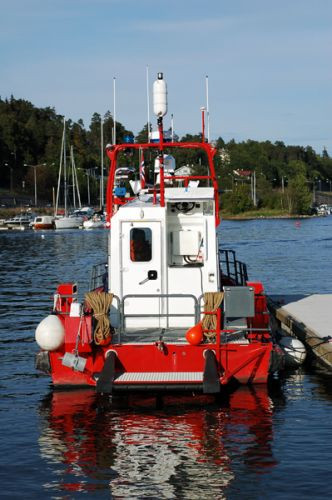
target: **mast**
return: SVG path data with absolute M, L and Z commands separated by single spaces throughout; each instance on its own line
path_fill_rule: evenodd
M 147 141 L 149 144 L 150 140 L 150 111 L 149 92 L 149 68 L 147 65 L 146 70 L 146 83 L 147 101 Z
M 209 144 L 210 140 L 210 126 L 209 107 L 209 90 L 208 75 L 206 75 L 206 106 L 207 124 L 207 141 Z
M 65 118 L 64 116 L 64 121 L 62 138 L 61 145 L 60 159 L 59 170 L 58 178 L 57 191 L 55 208 L 54 215 L 55 217 L 57 214 L 58 210 L 59 196 L 60 192 L 61 176 L 62 171 L 63 159 L 64 153 L 63 155 L 64 147 L 65 127 Z
M 104 148 L 103 129 L 103 120 L 101 116 L 101 169 L 100 188 L 100 210 L 102 210 L 104 205 L 104 156 Z
M 206 109 L 205 107 L 201 107 L 202 124 L 202 142 L 205 143 L 205 113 Z
M 173 114 L 171 114 L 171 141 L 173 144 L 174 140 L 174 125 Z
M 65 119 L 64 117 L 64 122 L 63 141 L 63 156 L 64 176 L 64 212 L 65 218 L 67 215 L 67 176 L 66 157 L 66 139 L 65 134 L 66 136 L 65 129 Z
M 75 210 L 76 208 L 76 198 L 75 189 L 76 181 L 74 169 L 74 164 L 73 151 L 73 147 L 71 144 L 70 149 L 70 154 L 71 170 L 72 180 L 73 202 L 73 206 Z
M 163 207 L 165 206 L 164 193 L 164 152 L 163 121 L 163 116 L 165 116 L 167 112 L 167 86 L 165 81 L 163 78 L 163 73 L 159 72 L 156 80 L 153 85 L 154 112 L 157 117 L 158 128 L 159 132 L 159 149 L 158 153 L 159 159 L 160 190 L 160 206 Z
M 73 146 L 71 146 L 72 167 L 73 171 L 73 182 L 76 187 L 76 191 L 78 200 L 78 206 L 80 210 L 81 208 L 81 201 L 79 187 L 78 181 L 77 172 L 74 155 L 73 150 Z M 74 193 L 74 198 L 75 202 L 73 203 L 76 203 L 75 196 L 75 194 Z M 73 192 L 76 193 L 75 192 L 75 188 Z M 76 205 L 74 205 L 75 207 L 76 209 Z
M 116 81 L 115 83 L 116 79 L 117 78 L 113 77 L 113 143 L 115 146 L 116 142 Z

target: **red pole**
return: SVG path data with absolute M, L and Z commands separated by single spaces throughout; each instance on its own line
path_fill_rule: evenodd
M 107 227 L 110 227 L 111 223 L 111 218 L 113 214 L 113 188 L 114 184 L 115 172 L 116 158 L 115 151 L 111 150 L 111 148 L 106 148 L 106 153 L 110 160 L 109 175 L 107 187 L 106 210 L 106 217 Z

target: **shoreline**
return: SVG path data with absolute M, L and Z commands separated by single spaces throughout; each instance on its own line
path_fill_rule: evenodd
M 221 220 L 240 220 L 238 221 L 247 220 L 253 220 L 262 219 L 267 220 L 272 219 L 270 220 L 277 219 L 301 219 L 318 218 L 321 216 L 313 215 L 281 215 L 283 214 L 277 215 L 223 215 L 221 214 Z

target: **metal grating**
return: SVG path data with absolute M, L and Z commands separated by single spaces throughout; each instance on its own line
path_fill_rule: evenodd
M 115 384 L 128 383 L 203 383 L 203 372 L 127 372 L 117 377 L 114 381 Z

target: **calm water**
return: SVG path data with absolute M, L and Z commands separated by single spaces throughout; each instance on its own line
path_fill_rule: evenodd
M 77 231 L 63 233 L 54 231 L 44 233 L 0 233 L 1 266 L 0 283 L 0 413 L 1 417 L 0 472 L 1 497 L 6 498 L 143 498 L 292 499 L 321 498 L 332 494 L 331 464 L 332 452 L 332 376 L 305 368 L 288 374 L 270 387 L 242 388 L 224 397 L 221 401 L 204 403 L 200 400 L 167 398 L 163 405 L 151 398 L 122 400 L 110 405 L 108 401 L 97 400 L 93 391 L 68 392 L 52 391 L 49 380 L 35 371 L 34 358 L 37 348 L 34 342 L 34 328 L 50 309 L 52 295 L 58 281 L 77 281 L 82 293 L 88 286 L 90 268 L 95 263 L 104 261 L 107 242 L 105 231 L 89 232 Z M 297 224 L 291 220 L 222 222 L 224 248 L 235 248 L 240 259 L 247 262 L 251 279 L 263 279 L 268 293 L 298 293 L 331 292 L 332 274 L 332 217 L 304 221 Z

